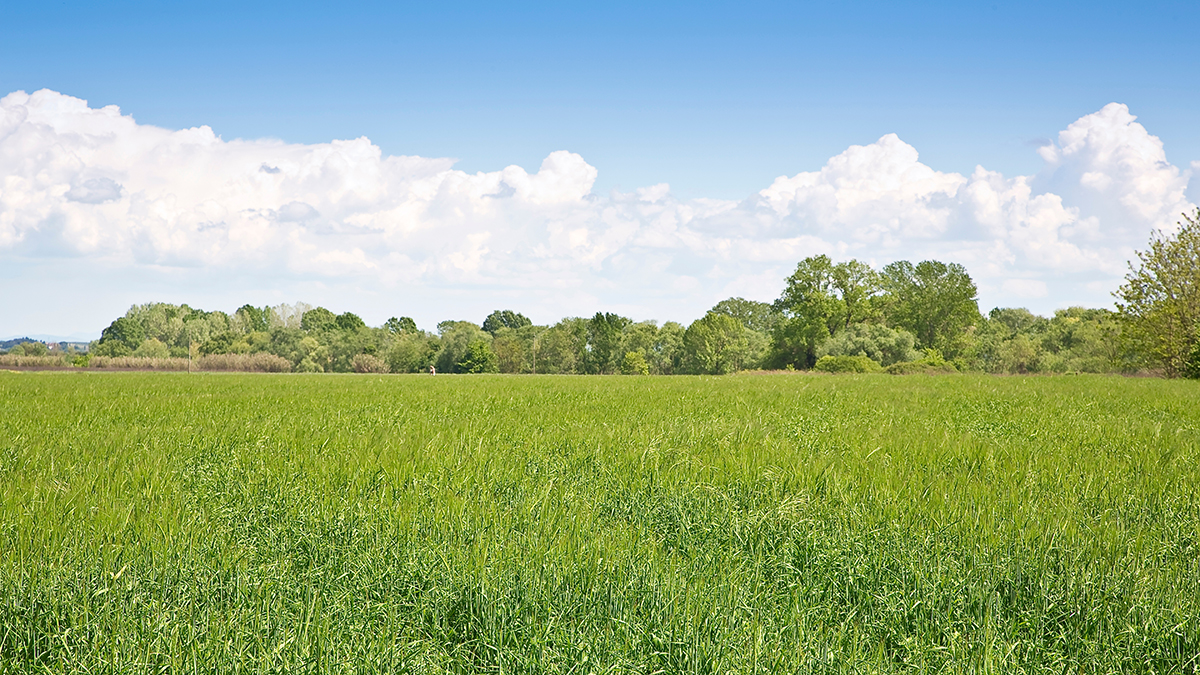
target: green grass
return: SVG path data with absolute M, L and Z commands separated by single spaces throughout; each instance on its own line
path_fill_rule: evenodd
M 560 672 L 766 672 L 1191 673 L 1200 665 L 1200 389 L 1195 382 L 1096 377 L 1018 378 L 955 376 L 505 377 L 0 373 L 0 672 Z

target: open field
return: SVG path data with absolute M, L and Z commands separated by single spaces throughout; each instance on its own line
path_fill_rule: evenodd
M 0 373 L 0 672 L 1055 672 L 1195 672 L 1200 656 L 1200 389 L 1195 382 L 1081 376 L 1050 378 L 838 376 L 643 377 L 194 375 L 159 373 Z

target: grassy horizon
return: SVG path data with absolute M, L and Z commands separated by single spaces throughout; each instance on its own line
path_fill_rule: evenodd
M 682 377 L 316 375 L 0 372 L 0 672 L 1065 672 L 1195 672 L 1200 649 L 1200 390 L 1194 382 L 1095 376 L 1052 377 L 817 375 Z

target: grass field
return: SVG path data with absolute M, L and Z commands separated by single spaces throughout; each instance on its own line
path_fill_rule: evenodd
M 0 672 L 562 672 L 980 672 L 1194 672 L 1200 663 L 1200 390 L 1196 382 L 1096 377 L 1021 378 L 768 375 L 724 377 L 370 376 L 0 373 Z

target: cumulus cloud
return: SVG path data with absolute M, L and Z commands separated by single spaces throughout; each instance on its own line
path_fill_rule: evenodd
M 818 169 L 781 177 L 742 201 L 676 198 L 666 183 L 602 196 L 592 191 L 598 171 L 576 153 L 553 151 L 533 173 L 517 165 L 479 174 L 456 170 L 452 159 L 385 155 L 365 137 L 304 146 L 273 140 L 223 140 L 207 127 L 171 130 L 141 124 L 115 107 L 91 108 L 86 101 L 46 90 L 0 98 L 0 259 L 40 260 L 70 257 L 170 274 L 173 269 L 250 270 L 283 286 L 315 280 L 348 288 L 399 288 L 409 296 L 454 298 L 463 289 L 474 289 L 490 304 L 542 307 L 549 315 L 591 311 L 594 305 L 620 306 L 637 315 L 676 319 L 682 310 L 694 314 L 727 294 L 744 293 L 770 300 L 798 259 L 818 253 L 884 264 L 893 260 L 934 258 L 963 262 L 980 283 L 984 304 L 1020 304 L 1031 298 L 1053 306 L 1077 302 L 1105 305 L 1133 249 L 1143 247 L 1152 228 L 1170 230 L 1190 204 L 1186 195 L 1196 164 L 1184 170 L 1167 162 L 1162 145 L 1123 105 L 1113 103 L 1074 122 L 1038 150 L 1046 165 L 1037 175 L 1008 177 L 978 166 L 970 175 L 942 172 L 922 163 L 917 150 L 892 133 L 866 145 L 853 145 Z

